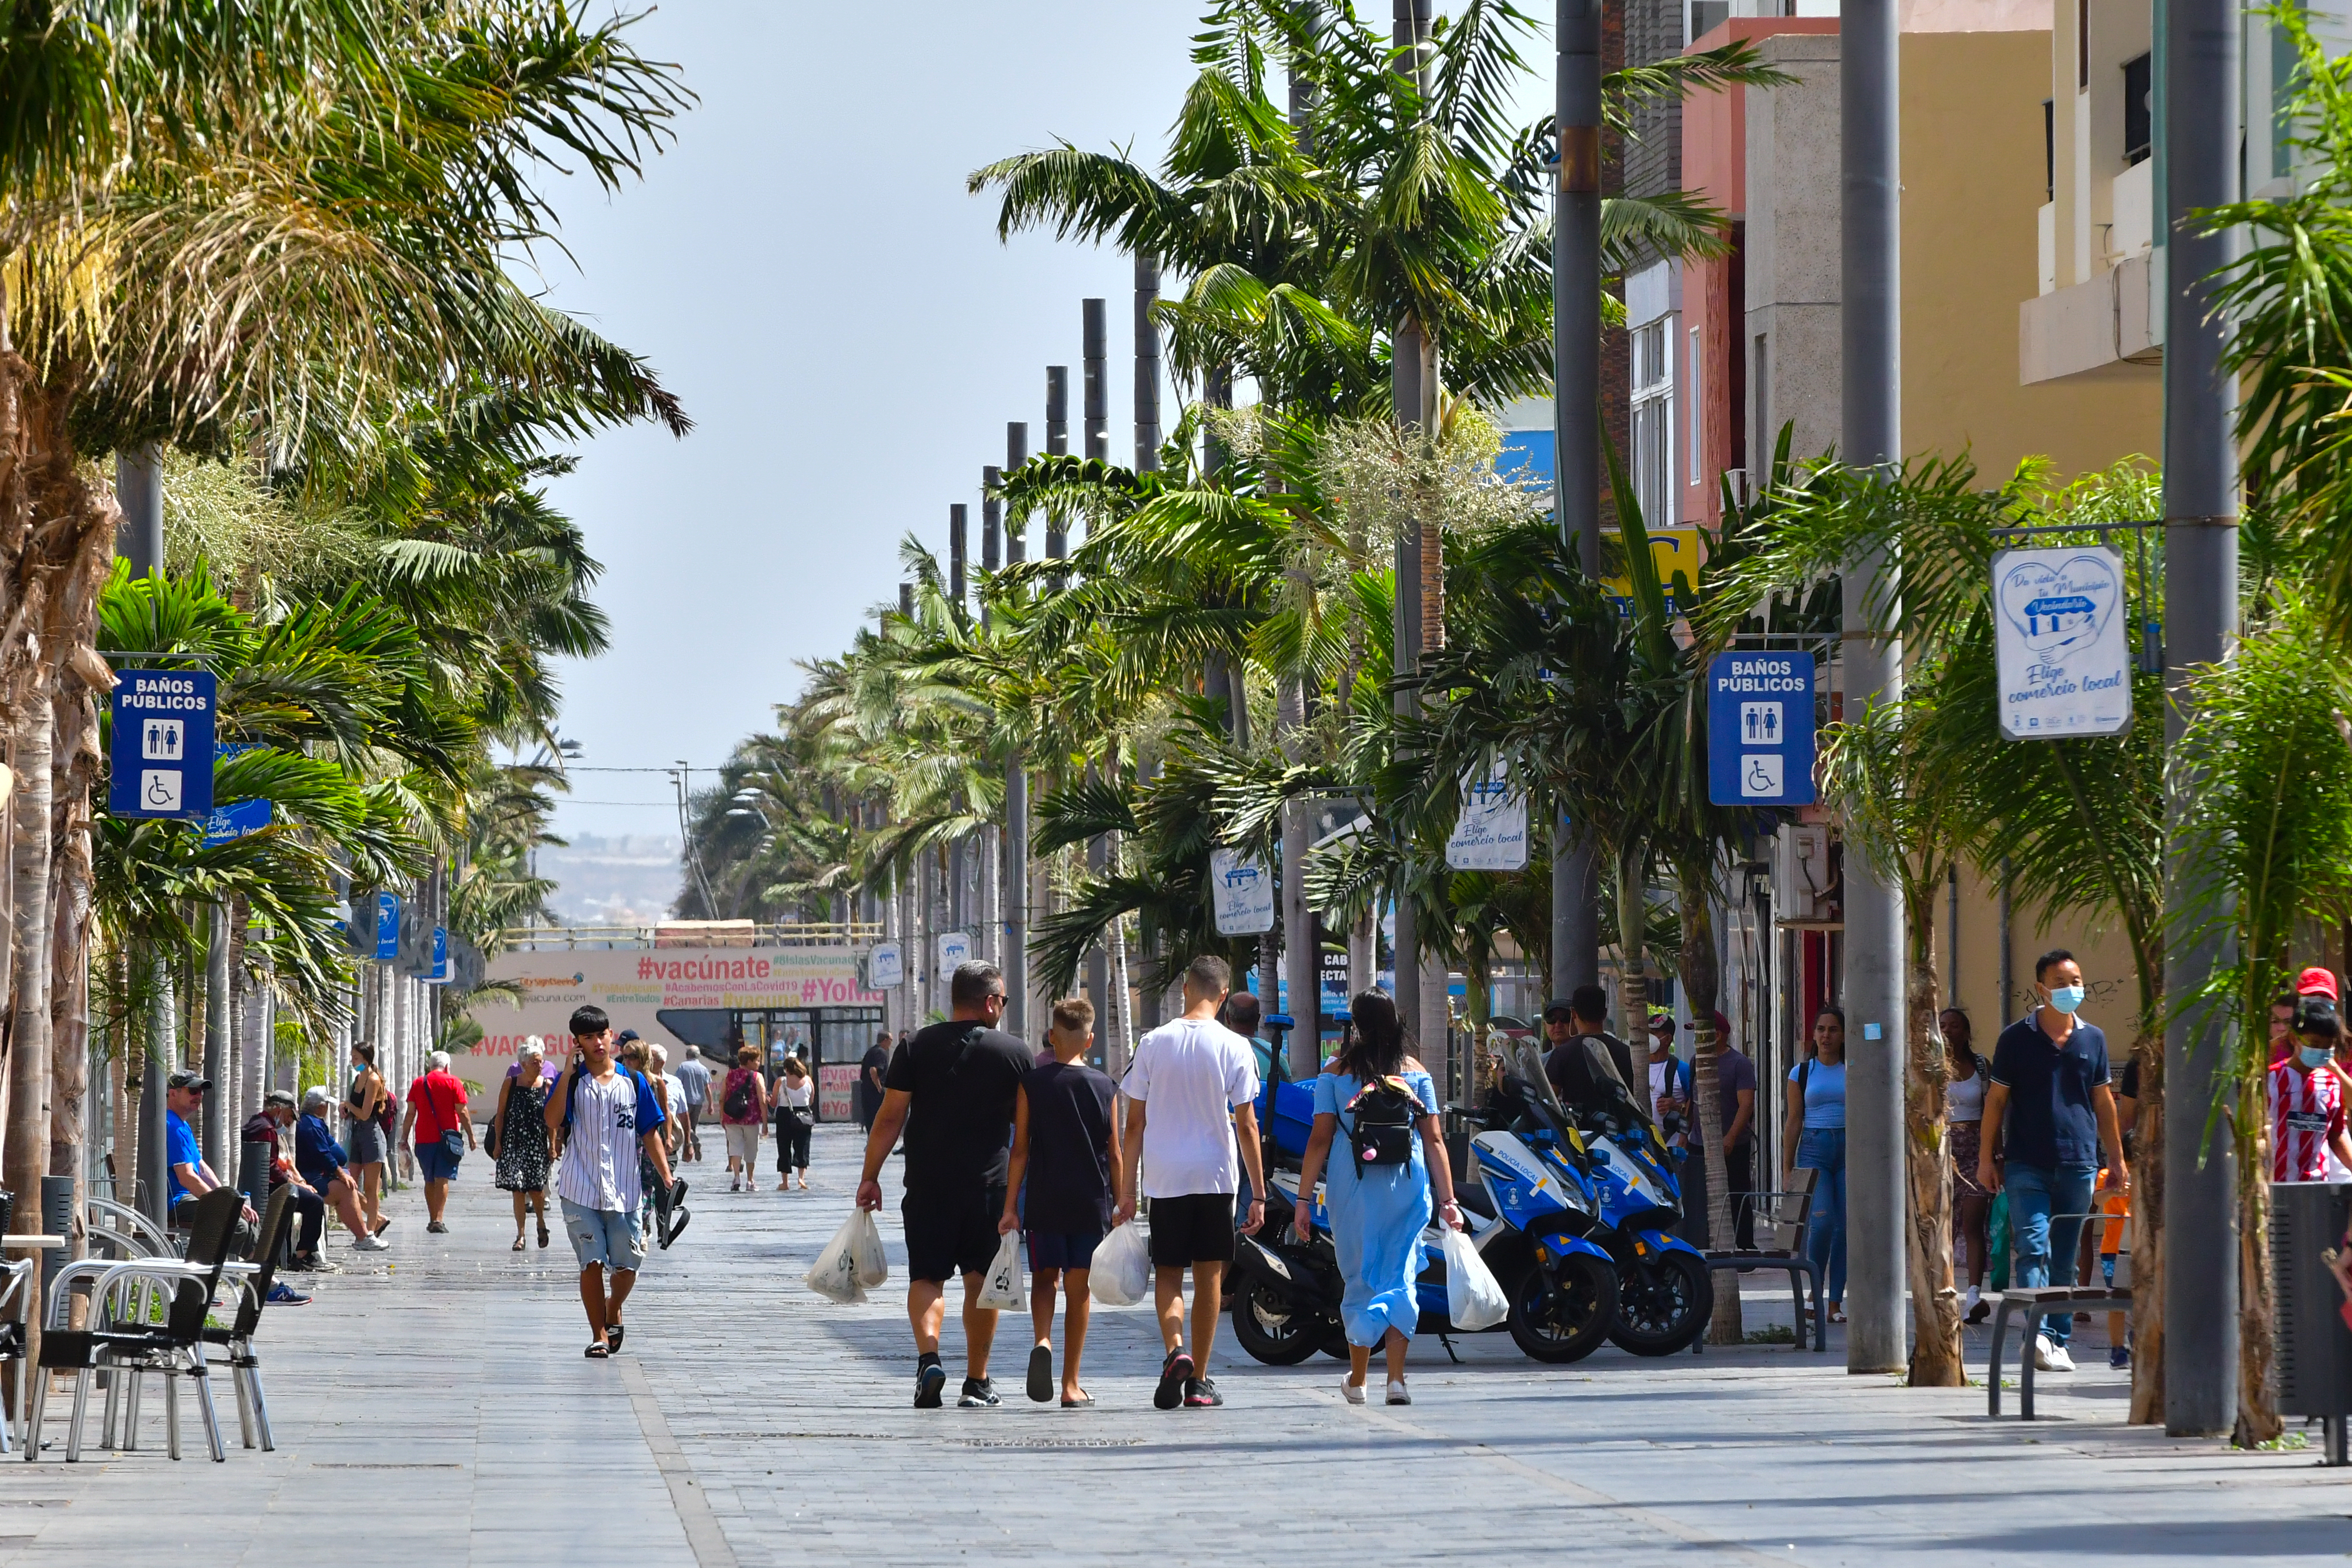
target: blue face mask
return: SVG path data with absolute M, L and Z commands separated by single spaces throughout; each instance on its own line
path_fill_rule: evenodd
M 2326 1067 L 2334 1053 L 2330 1047 L 2304 1047 L 2299 1048 L 2299 1056 L 2302 1063 L 2307 1069 L 2315 1070 Z
M 2053 987 L 2050 994 L 2050 1005 L 2058 1012 L 2070 1016 L 2077 1013 L 2085 998 L 2085 988 L 2079 984 Z

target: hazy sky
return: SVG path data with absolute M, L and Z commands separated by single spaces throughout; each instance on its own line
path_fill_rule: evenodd
M 641 184 L 609 200 L 583 182 L 562 205 L 572 258 L 544 258 L 549 297 L 653 363 L 698 423 L 684 442 L 643 426 L 599 435 L 553 496 L 583 526 L 606 573 L 595 595 L 614 622 L 611 653 L 565 668 L 564 732 L 583 742 L 588 767 L 715 765 L 801 684 L 794 660 L 837 653 L 877 603 L 896 600 L 898 542 L 910 529 L 943 554 L 949 504 L 976 501 L 981 466 L 1002 460 L 1006 420 L 1029 420 L 1033 449 L 1043 449 L 1045 365 L 1071 365 L 1072 445 L 1076 447 L 1082 297 L 1109 300 L 1111 452 L 1131 455 L 1131 269 L 1122 256 L 1034 235 L 997 241 L 992 200 L 965 195 L 964 176 L 985 162 L 1066 139 L 1090 150 L 1127 143 L 1155 166 L 1187 84 L 1202 0 L 1027 0 L 1018 6 L 928 0 L 667 0 L 632 30 L 644 53 L 679 63 L 699 101 Z M 560 821 L 564 832 L 675 833 L 669 785 L 660 775 L 582 772 Z M 1549 89 L 1531 81 L 1528 112 L 1538 112 Z

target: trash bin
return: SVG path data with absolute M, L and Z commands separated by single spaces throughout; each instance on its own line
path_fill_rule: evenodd
M 2277 1337 L 2275 1362 L 2281 1414 L 2321 1417 L 2326 1424 L 2327 1465 L 2347 1464 L 2347 1417 L 2352 1417 L 2352 1330 L 2347 1330 L 2341 1312 L 2344 1297 L 2320 1254 L 2339 1244 L 2347 1228 L 2347 1211 L 2352 1211 L 2352 1185 L 2298 1183 L 2271 1184 L 2271 1226 Z

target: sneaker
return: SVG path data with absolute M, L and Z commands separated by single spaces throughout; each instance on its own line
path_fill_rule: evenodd
M 1980 1299 L 1980 1288 L 1972 1284 L 1966 1289 L 1963 1304 L 1964 1310 L 1973 1311 Z
M 1200 1378 L 1187 1382 L 1183 1404 L 1186 1408 L 1219 1408 L 1223 1403 L 1213 1379 Z
M 356 1252 L 370 1252 L 390 1250 L 390 1244 L 383 1240 L 377 1236 L 368 1236 L 355 1239 L 352 1249 Z
M 2112 1347 L 2109 1353 L 2108 1363 L 2111 1369 L 2122 1370 L 2130 1368 L 2132 1363 L 2129 1347 L 2118 1345 Z
M 1385 1403 L 1390 1405 L 1410 1405 L 1412 1401 L 1405 1381 L 1402 1379 L 1390 1379 L 1386 1384 Z
M 1363 1405 L 1366 1402 L 1366 1387 L 1343 1377 L 1342 1391 L 1347 1403 L 1352 1405 Z
M 430 1221 L 426 1228 L 429 1234 L 447 1234 L 447 1226 L 442 1221 Z
M 2065 1345 L 2050 1341 L 2046 1357 L 2039 1363 L 2040 1369 L 2053 1372 L 2070 1373 L 2076 1370 Z
M 1191 1357 L 1181 1347 L 1167 1353 L 1153 1399 L 1154 1407 L 1163 1410 L 1179 1408 L 1183 1401 L 1185 1387 L 1192 1379 L 1194 1365 Z
M 2033 1347 L 2033 1364 L 2037 1370 L 2053 1370 L 2053 1353 L 2055 1347 L 2046 1334 L 2036 1337 Z
M 942 1401 L 942 1393 L 946 1375 L 943 1368 L 936 1359 L 919 1364 L 917 1378 L 917 1390 L 913 1404 L 916 1409 L 940 1408 Z
M 283 1281 L 275 1281 L 264 1299 L 268 1304 L 295 1306 L 310 1304 L 314 1300 L 311 1296 L 297 1292 Z
M 960 1408 L 987 1408 L 999 1406 L 1001 1399 L 993 1393 L 992 1380 L 967 1378 L 962 1383 L 959 1402 Z

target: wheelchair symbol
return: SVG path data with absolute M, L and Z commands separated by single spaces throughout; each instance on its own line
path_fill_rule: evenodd
M 1782 755 L 1771 753 L 1747 753 L 1742 756 L 1740 767 L 1740 791 L 1744 798 L 1776 797 L 1784 793 L 1785 760 Z

